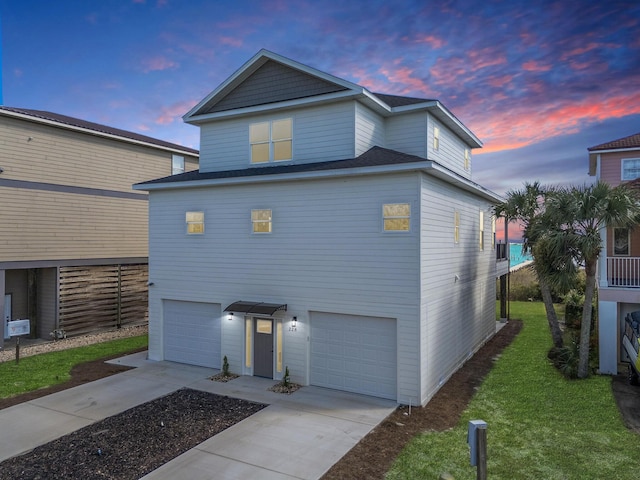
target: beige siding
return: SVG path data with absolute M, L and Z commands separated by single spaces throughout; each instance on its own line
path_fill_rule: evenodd
M 147 242 L 147 201 L 57 192 L 0 187 L 0 225 L 0 262 L 19 261 L 129 257 L 147 257 Z
M 130 192 L 134 183 L 170 175 L 172 152 L 130 144 L 123 142 L 25 121 L 0 117 L 0 164 L 3 168 L 2 179 L 37 182 Z M 186 157 L 184 166 L 193 168 L 194 158 Z

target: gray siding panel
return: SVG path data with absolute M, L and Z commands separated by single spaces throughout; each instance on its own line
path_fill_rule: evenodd
M 241 84 L 219 101 L 201 113 L 211 113 L 278 102 L 337 92 L 346 90 L 346 88 L 288 67 L 270 59 Z
M 356 103 L 355 136 L 355 157 L 364 153 L 374 146 L 385 147 L 385 127 L 384 118 L 358 103 Z
M 467 171 L 464 167 L 464 150 L 469 147 L 463 141 L 431 115 L 429 115 L 428 122 L 428 158 L 434 160 L 458 174 L 466 178 L 471 178 L 471 166 Z M 434 149 L 434 128 L 436 125 L 440 131 L 439 138 L 440 138 L 438 151 Z M 471 163 L 471 157 L 469 162 Z
M 386 119 L 386 146 L 391 149 L 418 156 L 423 158 L 427 158 L 427 153 L 426 144 L 427 138 L 426 134 L 427 130 L 427 114 L 423 112 L 407 114 Z

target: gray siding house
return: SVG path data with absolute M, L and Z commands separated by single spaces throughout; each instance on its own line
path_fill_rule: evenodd
M 373 93 L 359 86 L 263 49 L 183 117 L 201 129 L 200 170 L 137 184 L 134 189 L 149 191 L 149 358 L 220 368 L 225 355 L 234 373 L 281 379 L 287 367 L 294 382 L 392 399 L 404 404 L 425 404 L 445 381 L 495 332 L 496 276 L 495 234 L 490 206 L 500 198 L 471 180 L 471 149 L 482 147 L 480 140 L 438 101 Z

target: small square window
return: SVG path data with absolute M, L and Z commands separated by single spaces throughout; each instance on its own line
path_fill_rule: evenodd
M 204 234 L 204 212 L 186 212 L 187 234 Z
M 383 225 L 384 231 L 409 231 L 410 227 L 410 206 L 407 202 L 402 204 L 387 204 L 383 205 Z
M 439 150 L 439 139 L 440 141 L 439 134 L 440 132 L 439 127 L 435 126 L 434 125 L 434 130 L 433 147 L 435 151 Z
M 256 123 L 249 125 L 249 131 L 251 154 L 251 163 L 265 163 L 273 161 L 292 160 L 292 118 L 285 118 L 285 119 Z
M 172 175 L 181 174 L 179 173 L 184 173 L 185 169 L 185 161 L 183 156 L 177 155 L 172 155 Z
M 253 233 L 272 233 L 272 211 L 269 209 L 260 209 L 258 210 L 251 210 L 252 230 Z

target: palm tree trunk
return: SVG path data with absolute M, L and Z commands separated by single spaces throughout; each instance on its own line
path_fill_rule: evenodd
M 539 277 L 538 279 L 543 301 L 545 308 L 553 343 L 556 348 L 563 348 L 563 338 L 558 319 L 554 306 L 550 288 L 543 278 Z
M 589 374 L 589 356 L 592 316 L 592 311 L 593 299 L 595 291 L 596 277 L 596 267 L 597 259 L 592 260 L 585 260 L 586 285 L 585 286 L 585 298 L 582 315 L 582 319 L 580 337 L 579 362 L 578 367 L 578 378 L 586 378 Z

